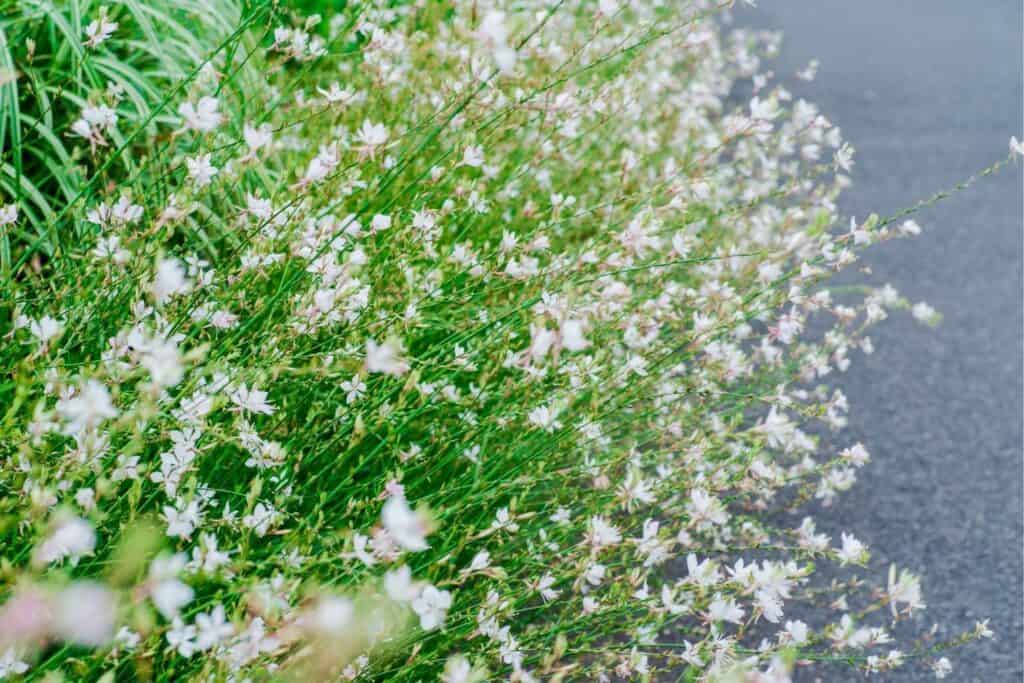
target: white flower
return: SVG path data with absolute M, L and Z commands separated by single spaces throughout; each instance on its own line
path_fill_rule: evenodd
M 176 258 L 167 258 L 158 262 L 154 279 L 151 290 L 157 304 L 164 304 L 173 296 L 186 293 L 190 287 L 183 264 Z
M 530 423 L 548 432 L 552 432 L 562 427 L 562 423 L 557 420 L 559 409 L 552 405 L 544 405 L 533 409 L 529 412 L 528 417 Z
M 925 302 L 920 302 L 913 305 L 911 311 L 914 318 L 919 321 L 931 325 L 936 325 L 941 319 L 941 315 L 935 309 Z
M 1024 156 L 1024 142 L 1018 141 L 1015 136 L 1011 136 L 1009 144 L 1009 148 L 1011 153 L 1019 156 Z
M 116 645 L 118 649 L 133 650 L 138 646 L 141 641 L 140 634 L 123 625 L 118 631 L 114 639 Z
M 786 621 L 784 632 L 790 641 L 797 645 L 803 644 L 807 641 L 808 633 L 808 628 L 806 624 L 799 620 L 794 621 Z
M 975 625 L 974 632 L 978 637 L 990 639 L 994 637 L 994 632 L 989 627 L 989 620 L 987 619 L 981 621 L 977 621 Z
M 112 206 L 102 202 L 87 212 L 86 221 L 104 227 L 116 226 L 136 223 L 143 217 L 143 209 L 140 205 L 132 203 L 128 196 L 122 195 L 116 203 Z M 105 125 L 113 125 L 116 121 L 116 113 L 110 111 L 110 120 L 105 122 Z M 84 109 L 82 114 L 89 118 L 91 109 Z
M 576 352 L 581 351 L 589 347 L 591 343 L 584 336 L 584 322 L 580 320 L 570 319 L 562 323 L 560 331 L 560 335 L 562 347 L 569 351 Z
M 191 157 L 186 159 L 186 163 L 189 176 L 198 188 L 202 188 L 210 184 L 214 176 L 218 173 L 219 169 L 213 166 L 210 160 L 211 154 L 203 154 L 196 157 Z
M 171 506 L 163 506 L 163 514 L 168 526 L 166 532 L 167 536 L 185 539 L 190 539 L 193 532 L 200 524 L 202 520 L 202 514 L 197 500 L 192 500 L 181 510 Z
M 781 619 L 783 615 L 783 604 L 780 598 L 774 592 L 766 590 L 759 590 L 755 592 L 755 604 L 767 621 L 774 623 L 778 623 Z
M 552 587 L 556 584 L 555 578 L 549 573 L 546 574 L 540 578 L 536 584 L 536 589 L 544 601 L 550 601 L 556 599 L 560 593 Z
M 594 515 L 590 518 L 589 523 L 588 540 L 594 548 L 599 548 L 616 545 L 622 540 L 621 532 L 615 527 L 606 521 L 603 517 Z
M 480 456 L 481 448 L 479 444 L 474 444 L 472 447 L 462 450 L 462 456 L 475 464 L 480 464 Z
M 385 591 L 390 599 L 396 602 L 410 602 L 416 598 L 420 592 L 419 586 L 412 579 L 411 569 L 407 565 L 403 565 L 397 569 L 386 572 L 384 576 L 384 585 Z
M 355 94 L 350 88 L 342 89 L 338 82 L 332 82 L 327 90 L 318 86 L 317 90 L 325 99 L 329 104 L 345 104 L 352 100 Z
M 265 414 L 269 415 L 274 413 L 275 409 L 273 405 L 267 401 L 267 392 L 254 388 L 250 389 L 247 385 L 242 384 L 228 394 L 230 399 L 240 410 L 261 414 Z
M 91 525 L 86 521 L 78 517 L 69 517 L 58 523 L 49 537 L 35 549 L 34 562 L 38 565 L 43 566 L 67 557 L 71 558 L 72 563 L 76 563 L 81 557 L 92 553 L 96 546 L 96 535 Z
M 852 535 L 844 532 L 841 535 L 842 545 L 841 549 L 836 552 L 841 564 L 845 565 L 851 563 L 861 563 L 867 560 L 867 547 Z
M 642 538 L 632 540 L 636 543 L 638 554 L 644 558 L 644 567 L 650 567 L 662 564 L 670 558 L 670 543 L 658 538 L 660 523 L 653 519 L 648 519 L 644 522 Z
M 26 672 L 29 668 L 28 664 L 21 660 L 13 647 L 9 647 L 0 658 L 0 680 L 12 675 L 19 675 Z
M 251 529 L 260 537 L 265 536 L 269 529 L 277 523 L 279 517 L 279 513 L 272 505 L 261 503 L 257 503 L 252 513 L 243 517 L 242 522 L 246 527 Z
M 77 135 L 88 140 L 92 146 L 106 146 L 107 142 L 103 134 L 103 127 L 95 124 L 91 124 L 89 120 L 84 114 L 85 110 L 83 110 L 83 117 L 76 120 L 71 126 L 71 131 Z
M 451 594 L 447 591 L 441 591 L 432 585 L 427 585 L 417 598 L 412 601 L 411 606 L 415 613 L 419 615 L 421 628 L 427 631 L 433 630 L 442 626 L 448 610 L 452 603 Z
M 184 130 L 193 130 L 204 133 L 213 131 L 222 123 L 223 117 L 218 111 L 219 103 L 216 98 L 205 96 L 200 99 L 197 104 L 186 102 L 179 106 L 178 113 L 184 120 Z
M 726 598 L 719 594 L 715 594 L 714 598 L 708 607 L 708 618 L 713 621 L 726 621 L 738 624 L 742 622 L 744 611 L 736 603 L 732 598 Z
M 477 30 L 477 38 L 486 48 L 490 49 L 496 64 L 503 73 L 511 71 L 516 61 L 516 52 L 508 43 L 508 31 L 505 24 L 506 13 L 499 11 L 490 11 L 482 20 Z
M 810 517 L 805 517 L 801 525 L 797 530 L 800 546 L 818 552 L 822 552 L 826 550 L 830 542 L 830 537 L 824 534 L 817 534 L 814 520 Z
M 688 593 L 682 592 L 679 600 L 677 600 L 674 589 L 667 584 L 663 584 L 661 590 L 661 602 L 666 612 L 673 615 L 681 615 L 689 612 L 692 605 L 692 601 Z M 640 595 L 646 594 L 647 586 L 645 581 Z
M 364 150 L 371 153 L 378 147 L 383 145 L 387 142 L 389 135 L 387 128 L 382 124 L 372 122 L 365 120 L 355 136 L 355 140 L 360 143 Z
M 201 544 L 192 549 L 192 561 L 189 567 L 194 571 L 203 571 L 212 574 L 217 572 L 219 568 L 230 562 L 230 552 L 218 550 L 218 541 L 212 533 L 202 533 L 201 538 Z
M 362 562 L 368 567 L 376 564 L 377 560 L 369 550 L 370 540 L 368 536 L 357 533 L 353 535 L 353 552 L 350 554 L 343 554 L 342 557 L 354 557 Z
M 870 461 L 870 455 L 866 448 L 859 442 L 852 446 L 841 451 L 839 455 L 857 466 L 862 466 L 866 464 Z
M 112 402 L 110 395 L 105 385 L 94 379 L 89 379 L 70 396 L 59 400 L 57 406 L 57 412 L 66 422 L 64 432 L 69 435 L 75 435 L 86 430 L 92 430 L 99 426 L 104 420 L 116 418 L 119 412 Z
M 116 235 L 109 235 L 98 239 L 95 247 L 92 252 L 97 258 L 110 260 L 118 264 L 122 264 L 127 262 L 130 256 L 129 252 L 121 247 L 120 238 Z
M 519 530 L 519 526 L 512 518 L 508 507 L 501 507 L 496 513 L 495 519 L 490 526 L 494 531 L 505 530 L 512 534 Z
M 474 682 L 472 665 L 466 657 L 460 654 L 449 656 L 446 662 L 445 668 L 441 676 L 441 683 L 470 683 Z
M 712 586 L 721 581 L 722 576 L 715 562 L 709 558 L 698 563 L 697 556 L 693 553 L 689 553 L 687 556 L 688 577 L 700 586 L 705 587 Z
M 921 234 L 922 230 L 921 226 L 915 221 L 911 219 L 903 222 L 898 229 L 901 234 L 907 236 L 916 236 Z
M 149 568 L 150 597 L 159 612 L 167 619 L 171 619 L 177 616 L 181 608 L 188 604 L 193 599 L 194 593 L 192 589 L 176 577 L 184 569 L 187 563 L 187 558 L 182 552 L 172 555 L 163 555 L 154 559 Z
M 197 632 L 195 625 L 187 625 L 182 621 L 180 617 L 174 617 L 171 628 L 166 634 L 166 638 L 168 645 L 180 655 L 187 658 L 193 656 L 198 649 L 195 640 Z
M 96 508 L 95 492 L 93 488 L 84 487 L 75 492 L 75 502 L 86 511 L 90 511 Z
M 116 612 L 116 603 L 114 595 L 105 585 L 91 581 L 78 581 L 63 590 L 57 595 L 54 619 L 54 632 L 61 640 L 86 647 L 101 647 L 110 642 L 114 635 Z
M 341 389 L 346 393 L 346 404 L 351 405 L 364 396 L 367 386 L 357 375 L 350 380 L 342 381 L 340 385 Z
M 750 102 L 751 118 L 756 120 L 769 121 L 777 117 L 780 113 L 777 104 L 774 99 L 763 100 L 755 95 Z
M 29 331 L 39 340 L 40 344 L 44 346 L 50 341 L 60 335 L 63 330 L 63 322 L 48 315 L 47 315 L 36 321 L 34 319 L 29 326 Z
M 463 164 L 471 167 L 478 168 L 482 166 L 484 162 L 484 155 L 481 147 L 477 146 L 468 146 L 464 151 L 462 163 Z
M 951 673 L 953 668 L 949 658 L 943 657 L 934 662 L 932 669 L 936 679 L 945 679 L 949 673 Z
M 366 345 L 366 369 L 373 373 L 382 373 L 394 376 L 405 374 L 411 367 L 402 356 L 403 350 L 400 342 L 388 340 L 379 345 L 372 339 L 368 339 Z
M 110 37 L 117 28 L 119 24 L 116 22 L 108 22 L 105 16 L 101 16 L 99 19 L 91 21 L 85 28 L 85 34 L 88 38 L 83 44 L 88 47 L 95 48 Z
M 213 311 L 209 318 L 210 324 L 217 329 L 229 329 L 235 327 L 239 320 L 238 315 L 226 310 Z
M 217 604 L 210 613 L 201 613 L 196 616 L 195 623 L 198 629 L 196 640 L 196 648 L 202 651 L 208 650 L 216 646 L 234 634 L 234 626 L 226 620 L 225 609 L 222 604 Z
M 172 340 L 152 339 L 141 351 L 140 365 L 149 371 L 151 379 L 155 385 L 161 388 L 167 388 L 175 386 L 180 382 L 184 375 L 181 354 L 176 343 Z
M 599 563 L 590 564 L 584 574 L 584 580 L 589 584 L 593 586 L 599 585 L 603 580 L 606 574 L 606 567 Z
M 851 170 L 854 164 L 853 157 L 855 151 L 853 147 L 847 143 L 843 143 L 841 147 L 834 153 L 833 160 L 837 168 L 847 172 Z
M 714 525 L 723 525 L 728 521 L 729 515 L 721 501 L 703 489 L 697 488 L 691 491 L 690 501 L 687 505 L 687 511 L 695 523 L 704 526 L 709 524 Z
M 906 603 L 908 614 L 916 609 L 923 609 L 927 606 L 923 602 L 919 578 L 905 570 L 901 570 L 897 576 L 895 565 L 891 565 L 889 570 L 887 596 L 890 601 L 893 616 L 897 616 L 897 603 Z
M 0 205 L 0 227 L 12 224 L 17 221 L 18 215 L 18 207 L 14 204 L 9 204 L 5 205 Z
M 428 549 L 429 545 L 426 541 L 428 526 L 422 515 L 412 510 L 404 497 L 396 495 L 390 497 L 383 507 L 381 518 L 385 528 L 398 545 L 406 550 L 417 552 Z
M 477 553 L 473 558 L 468 568 L 468 572 L 478 572 L 483 571 L 490 566 L 490 553 L 485 550 Z
M 553 523 L 560 525 L 565 525 L 569 523 L 571 519 L 571 513 L 569 509 L 563 506 L 559 506 L 556 510 L 549 518 Z
M 243 132 L 243 138 L 250 151 L 254 152 L 267 146 L 272 140 L 272 135 L 273 127 L 268 123 L 264 123 L 257 127 L 247 123 L 244 127 Z
M 260 617 L 256 617 L 250 623 L 248 628 L 240 636 L 228 652 L 228 660 L 234 669 L 245 665 L 263 653 L 275 650 L 279 645 L 278 639 L 267 635 L 264 620 Z

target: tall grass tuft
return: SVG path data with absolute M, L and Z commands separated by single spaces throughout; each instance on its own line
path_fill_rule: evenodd
M 0 270 L 9 275 L 13 256 L 32 244 L 34 252 L 50 257 L 65 243 L 72 244 L 83 236 L 80 229 L 65 230 L 68 206 L 82 202 L 101 183 L 119 184 L 136 173 L 137 156 L 159 139 L 157 126 L 174 122 L 174 110 L 167 105 L 178 100 L 181 86 L 190 82 L 201 68 L 212 68 L 223 51 L 252 49 L 254 39 L 232 35 L 240 24 L 242 9 L 232 0 L 117 1 L 105 3 L 76 0 L 58 3 L 47 0 L 18 0 L 0 14 L 0 191 L 18 203 L 22 219 L 0 237 Z M 248 88 L 260 76 L 250 67 L 233 76 L 235 87 Z M 107 39 L 99 40 L 107 27 L 112 27 Z

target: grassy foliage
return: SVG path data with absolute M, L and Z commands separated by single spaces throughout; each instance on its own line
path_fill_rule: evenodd
M 0 268 L 8 275 L 12 269 L 12 253 L 23 253 L 26 246 L 49 257 L 65 243 L 81 239 L 82 230 L 67 230 L 69 209 L 86 201 L 102 184 L 116 184 L 138 174 L 137 159 L 145 145 L 156 142 L 158 125 L 175 121 L 172 104 L 206 64 L 224 53 L 253 48 L 253 39 L 241 40 L 241 9 L 232 0 L 153 2 L 126 0 L 110 3 L 79 1 L 56 3 L 45 0 L 19 0 L 0 13 L 0 130 L 0 191 L 17 202 L 24 220 L 3 235 L 0 245 Z M 102 143 L 83 148 L 72 126 L 88 106 L 108 106 L 116 115 L 116 123 L 105 132 Z M 88 46 L 87 26 L 102 17 L 118 26 L 109 39 L 94 48 Z M 252 87 L 259 75 L 244 66 L 232 79 L 237 88 Z

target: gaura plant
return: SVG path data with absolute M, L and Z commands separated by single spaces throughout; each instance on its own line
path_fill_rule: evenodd
M 769 82 L 762 62 L 777 50 L 778 35 L 722 27 L 723 4 L 699 1 L 355 2 L 318 14 L 263 2 L 224 6 L 213 21 L 208 3 L 153 5 L 126 1 L 103 6 L 78 2 L 18 14 L 16 27 L 33 41 L 6 42 L 2 329 L 0 677 L 176 681 L 377 680 L 386 681 L 599 680 L 787 681 L 794 669 L 835 661 L 876 673 L 919 661 L 943 678 L 952 667 L 942 650 L 991 633 L 983 621 L 954 639 L 895 640 L 894 625 L 926 607 L 917 576 L 905 569 L 863 574 L 869 548 L 852 533 L 825 536 L 808 513 L 795 527 L 778 514 L 841 495 L 870 458 L 866 446 L 842 440 L 848 400 L 831 382 L 872 346 L 869 329 L 897 310 L 934 325 L 940 314 L 884 285 L 829 289 L 829 280 L 873 244 L 921 232 L 906 215 L 846 222 L 835 209 L 854 151 L 814 105 Z M 52 79 L 67 69 L 81 77 L 63 86 Z

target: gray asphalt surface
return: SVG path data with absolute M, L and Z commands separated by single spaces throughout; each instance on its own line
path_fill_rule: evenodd
M 998 637 L 951 654 L 955 669 L 949 680 L 998 682 L 1022 680 L 1022 480 L 1022 163 L 916 216 L 926 233 L 915 240 L 878 245 L 864 259 L 874 273 L 857 277 L 876 283 L 890 282 L 913 301 L 926 300 L 946 316 L 937 331 L 922 327 L 903 315 L 892 316 L 871 334 L 877 349 L 872 357 L 859 356 L 839 384 L 850 398 L 852 413 L 846 439 L 864 441 L 874 457 L 855 488 L 822 515 L 820 527 L 837 535 L 849 529 L 871 546 L 879 577 L 891 561 L 920 571 L 928 605 L 921 625 L 940 624 L 941 633 L 952 634 L 987 616 Z M 817 103 L 857 150 L 854 184 L 840 204 L 845 214 L 863 218 L 873 211 L 885 216 L 958 182 L 1005 155 L 1010 134 L 1022 138 L 1022 3 L 1018 0 L 761 0 L 759 9 L 737 12 L 737 24 L 785 31 L 782 53 L 772 68 L 794 93 Z M 887 681 L 935 680 L 929 671 L 913 668 L 880 677 Z M 814 57 L 821 61 L 818 79 L 808 84 L 792 77 Z M 861 680 L 860 674 L 829 672 L 822 680 Z

